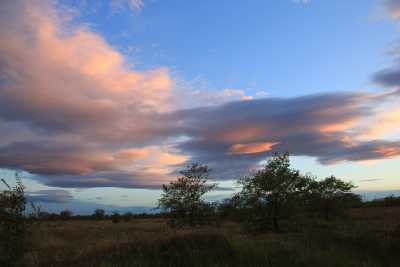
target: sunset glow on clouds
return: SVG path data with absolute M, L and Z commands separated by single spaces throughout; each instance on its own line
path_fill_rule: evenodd
M 154 66 L 145 70 L 139 68 L 103 36 L 88 25 L 74 22 L 74 15 L 52 1 L 9 1 L 1 2 L 0 39 L 0 168 L 26 171 L 42 184 L 64 188 L 115 187 L 140 188 L 158 188 L 175 177 L 176 169 L 194 161 L 208 164 L 213 170 L 213 178 L 220 180 L 234 179 L 249 171 L 275 151 L 288 151 L 295 156 L 306 156 L 314 158 L 321 164 L 335 164 L 339 162 L 361 162 L 394 158 L 400 156 L 400 136 L 389 136 L 400 128 L 400 68 L 397 55 L 392 65 L 371 74 L 371 80 L 381 89 L 374 91 L 351 91 L 329 92 L 283 97 L 270 96 L 261 89 L 252 94 L 240 89 L 203 90 L 192 88 L 185 90 L 167 66 Z M 113 7 L 127 6 L 137 10 L 147 8 L 144 1 L 113 1 Z M 394 18 L 399 1 L 386 1 Z M 53 198 L 71 198 L 68 193 L 56 191 Z M 43 190 L 37 197 L 49 192 Z M 189 100 L 198 104 L 187 105 Z

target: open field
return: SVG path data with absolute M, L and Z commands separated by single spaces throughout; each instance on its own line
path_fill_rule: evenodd
M 220 227 L 212 226 L 204 226 L 192 229 L 170 229 L 164 219 L 135 219 L 129 222 L 113 223 L 107 220 L 102 221 L 88 220 L 54 221 L 36 222 L 34 228 L 34 248 L 23 260 L 31 266 L 397 266 L 400 259 L 400 207 L 393 208 L 367 208 L 353 209 L 347 218 L 328 222 L 315 219 L 305 219 L 291 230 L 280 234 L 269 233 L 257 235 L 245 234 L 237 223 L 228 221 L 222 223 Z

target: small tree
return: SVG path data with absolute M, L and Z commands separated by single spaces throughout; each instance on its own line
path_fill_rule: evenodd
M 99 220 L 100 220 L 104 219 L 105 215 L 105 211 L 102 209 L 96 209 L 93 214 L 94 215 L 92 215 L 94 219 Z
M 112 215 L 111 216 L 112 222 L 114 223 L 118 223 L 120 222 L 122 218 L 120 214 L 118 213 L 120 212 L 114 211 Z
M 242 186 L 242 191 L 238 197 L 241 201 L 241 207 L 248 211 L 247 217 L 251 220 L 249 222 L 255 230 L 259 231 L 265 229 L 267 225 L 271 222 L 275 232 L 281 232 L 281 227 L 279 221 L 283 217 L 291 214 L 290 210 L 296 206 L 296 201 L 307 190 L 309 182 L 309 178 L 301 176 L 298 170 L 290 169 L 289 153 L 283 154 L 274 154 L 264 168 L 255 173 L 255 175 L 242 178 L 239 182 Z
M 71 219 L 72 215 L 73 215 L 72 211 L 71 211 L 67 209 L 60 212 L 60 218 L 63 220 L 67 220 Z
M 30 231 L 30 226 L 28 221 L 24 214 L 26 206 L 25 188 L 20 177 L 17 172 L 15 176 L 16 184 L 13 188 L 3 179 L 1 179 L 2 183 L 6 186 L 6 190 L 0 193 L 0 266 L 13 266 L 17 265 L 19 260 L 23 257 L 24 253 L 30 248 L 30 241 L 29 237 Z
M 205 211 L 209 210 L 209 205 L 202 198 L 204 194 L 212 190 L 216 187 L 216 184 L 208 184 L 208 177 L 209 169 L 206 165 L 202 165 L 197 163 L 193 163 L 179 173 L 183 176 L 174 181 L 171 182 L 167 185 L 163 184 L 163 193 L 159 201 L 159 207 L 166 211 L 169 211 L 176 221 L 181 225 L 186 224 L 193 226 L 193 225 L 204 222 L 204 216 Z M 175 220 L 172 224 L 176 225 Z
M 354 202 L 357 196 L 351 193 L 351 190 L 356 187 L 351 183 L 345 182 L 339 179 L 332 175 L 317 183 L 316 192 L 317 197 L 316 200 L 320 205 L 324 213 L 325 220 L 329 220 L 333 212 L 337 213 L 343 208 L 347 206 L 346 204 Z
M 123 219 L 125 222 L 129 222 L 133 217 L 133 214 L 131 212 L 127 212 L 122 215 Z

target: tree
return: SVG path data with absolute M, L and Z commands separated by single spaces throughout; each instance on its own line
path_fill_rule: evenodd
M 96 209 L 93 214 L 93 218 L 97 220 L 101 220 L 104 219 L 105 213 L 106 212 L 102 209 Z
M 60 214 L 60 218 L 63 220 L 67 220 L 71 218 L 73 214 L 72 211 L 66 209 L 66 210 L 61 211 Z
M 120 222 L 122 218 L 120 214 L 118 213 L 120 212 L 114 211 L 112 215 L 111 216 L 112 222 L 114 223 L 118 223 Z
M 127 212 L 122 215 L 123 219 L 125 222 L 129 222 L 133 217 L 133 214 L 131 212 Z
M 317 195 L 316 202 L 322 204 L 325 220 L 329 220 L 332 213 L 340 211 L 343 207 L 347 206 L 346 204 L 356 201 L 357 196 L 351 193 L 351 191 L 355 186 L 351 183 L 345 182 L 339 179 L 332 175 L 317 183 L 316 191 Z
M 3 179 L 1 179 L 2 183 L 6 186 L 6 189 L 0 193 L 0 237 L 0 266 L 14 266 L 18 264 L 18 260 L 20 260 L 25 252 L 30 248 L 30 224 L 24 214 L 26 206 L 25 188 L 20 177 L 17 172 L 15 176 L 16 184 L 13 188 Z
M 258 171 L 253 175 L 242 178 L 239 182 L 242 186 L 242 190 L 238 197 L 241 201 L 241 207 L 248 211 L 247 217 L 251 219 L 249 221 L 255 229 L 259 231 L 265 229 L 270 222 L 276 232 L 281 232 L 280 219 L 290 214 L 290 209 L 294 209 L 297 200 L 308 190 L 308 186 L 310 182 L 310 177 L 305 177 L 300 175 L 299 171 L 290 168 L 289 153 L 279 154 L 276 153 L 267 163 L 264 168 Z
M 197 163 L 193 163 L 179 173 L 183 175 L 175 181 L 170 182 L 168 185 L 163 184 L 163 193 L 159 201 L 159 207 L 166 211 L 170 212 L 176 221 L 181 224 L 187 224 L 192 226 L 203 222 L 202 214 L 204 216 L 205 211 L 209 210 L 208 204 L 202 198 L 204 194 L 212 190 L 216 187 L 216 184 L 212 184 L 208 183 L 208 175 L 210 170 L 207 165 L 202 165 Z

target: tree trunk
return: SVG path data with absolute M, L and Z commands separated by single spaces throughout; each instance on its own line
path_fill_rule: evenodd
M 278 204 L 276 200 L 274 201 L 273 210 L 273 223 L 274 229 L 276 233 L 280 233 L 280 228 L 278 220 Z
M 328 221 L 329 221 L 329 208 L 330 210 L 329 204 L 329 200 L 326 200 L 325 203 L 325 220 Z
M 280 233 L 280 227 L 278 222 L 278 218 L 275 216 L 274 215 L 273 220 L 274 229 L 276 233 Z

